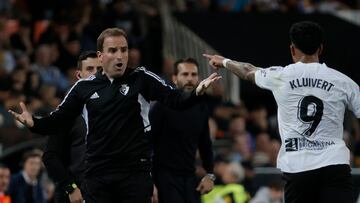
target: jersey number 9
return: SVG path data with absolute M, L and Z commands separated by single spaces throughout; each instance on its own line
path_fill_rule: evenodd
M 309 137 L 312 135 L 319 124 L 322 118 L 323 112 L 323 108 L 324 108 L 322 100 L 316 97 L 311 95 L 312 96 L 306 96 L 301 99 L 298 104 L 298 112 L 297 116 L 300 121 L 304 123 L 309 125 L 309 127 L 303 132 L 302 133 L 303 136 Z

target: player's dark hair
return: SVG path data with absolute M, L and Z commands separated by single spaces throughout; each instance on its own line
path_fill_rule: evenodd
M 82 69 L 82 61 L 86 60 L 88 58 L 97 58 L 97 53 L 95 51 L 89 50 L 90 51 L 85 51 L 81 53 L 78 59 L 77 64 L 77 69 L 80 70 Z
M 321 45 L 323 42 L 323 30 L 317 23 L 309 21 L 304 21 L 293 24 L 290 29 L 289 34 L 291 42 L 300 50 L 304 53 L 308 55 L 313 55 Z
M 183 58 L 185 59 L 180 59 L 175 62 L 174 65 L 173 74 L 176 75 L 179 73 L 178 65 L 181 63 L 190 63 L 196 65 L 197 68 L 199 66 L 197 61 L 193 58 Z

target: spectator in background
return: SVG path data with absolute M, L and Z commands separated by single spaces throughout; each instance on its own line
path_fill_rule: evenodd
M 221 178 L 223 184 L 219 185 L 215 185 L 214 189 L 209 193 L 203 196 L 202 199 L 204 203 L 230 202 L 235 203 L 245 203 L 249 200 L 249 196 L 242 185 L 240 183 L 244 177 L 244 169 L 239 163 L 235 162 L 231 162 L 225 166 L 223 174 Z
M 12 86 L 12 90 L 19 93 L 24 91 L 26 81 L 27 73 L 25 69 L 17 68 L 11 73 L 11 77 L 13 82 Z
M 0 203 L 11 203 L 11 199 L 10 197 L 7 193 L 10 180 L 10 176 L 11 174 L 10 170 L 7 166 L 0 163 Z
M 0 77 L 0 127 L 3 127 L 8 126 L 14 123 L 14 122 L 9 119 L 10 114 L 6 112 L 7 107 L 6 104 L 6 103 L 10 97 L 11 91 L 12 82 L 10 77 L 6 77 Z
M 284 190 L 283 181 L 281 180 L 276 179 L 269 182 L 268 186 L 266 186 L 259 188 L 255 195 L 250 201 L 249 203 L 281 203 L 283 202 Z
M 248 115 L 247 128 L 248 130 L 252 135 L 255 140 L 257 134 L 258 134 L 261 132 L 267 132 L 269 127 L 268 128 L 269 123 L 268 125 L 267 115 L 268 117 L 267 109 L 263 106 L 261 106 L 255 105 L 251 111 L 249 111 Z
M 39 181 L 39 176 L 41 169 L 42 164 L 41 159 L 41 155 L 42 157 L 41 151 L 37 150 L 32 150 L 25 153 L 23 159 L 23 169 L 19 173 L 12 175 L 9 188 L 9 194 L 11 197 L 13 203 L 45 203 L 46 201 L 43 188 Z
M 156 103 L 153 107 L 150 112 L 151 133 L 154 147 L 153 168 L 153 175 L 155 184 L 158 190 L 159 199 L 159 203 L 190 203 L 200 202 L 200 194 L 208 193 L 213 188 L 215 177 L 213 173 L 213 157 L 212 144 L 209 132 L 209 127 L 208 123 L 209 115 L 208 109 L 205 102 L 203 102 L 183 111 L 174 110 L 160 103 Z M 172 79 L 177 88 L 185 92 L 192 92 L 199 83 L 198 64 L 193 58 L 177 60 L 174 65 L 174 73 Z M 197 149 L 199 149 L 202 164 L 207 174 L 199 181 L 195 174 L 195 158 Z
M 232 140 L 232 150 L 229 155 L 231 161 L 241 162 L 244 161 L 252 161 L 253 154 L 252 151 L 250 136 L 249 137 L 248 134 L 241 133 L 243 134 L 235 134 Z
M 11 48 L 15 50 L 21 51 L 29 55 L 31 55 L 33 52 L 33 44 L 31 38 L 31 22 L 25 19 L 20 19 L 19 22 L 19 27 L 18 31 L 10 36 L 10 40 Z
M 7 34 L 6 30 L 6 26 L 5 22 L 1 21 L 0 22 L 0 75 L 3 73 L 11 73 L 13 70 L 15 66 L 15 60 L 10 48 L 8 32 Z
M 254 167 L 267 167 L 271 166 L 270 158 L 271 142 L 269 134 L 265 132 L 261 132 L 256 135 L 256 145 L 255 150 L 253 154 L 252 161 Z
M 54 64 L 58 67 L 64 75 L 70 75 L 69 70 L 73 69 L 71 68 L 76 68 L 77 64 L 77 61 L 80 54 L 80 41 L 79 37 L 75 32 L 71 32 L 62 46 L 62 48 L 59 53 L 59 57 L 58 58 Z
M 42 44 L 37 47 L 35 54 L 35 61 L 33 65 L 32 64 L 32 69 L 40 74 L 41 80 L 42 80 L 44 84 L 54 85 L 60 93 L 65 93 L 69 86 L 69 84 L 65 77 L 60 71 L 58 67 L 52 65 L 53 63 L 52 53 L 51 50 L 51 46 L 47 44 Z

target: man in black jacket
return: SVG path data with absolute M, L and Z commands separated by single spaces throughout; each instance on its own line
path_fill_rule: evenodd
M 214 184 L 213 165 L 213 156 L 212 145 L 209 133 L 209 126 L 208 124 L 209 114 L 207 106 L 205 102 L 199 103 L 184 111 L 179 111 L 171 109 L 161 103 L 157 102 L 150 111 L 151 134 L 153 139 L 154 151 L 154 163 L 153 170 L 154 182 L 158 190 L 158 195 L 159 203 L 200 203 L 200 194 L 205 194 L 212 190 Z M 192 92 L 199 82 L 198 69 L 198 63 L 193 59 L 189 58 L 178 60 L 174 65 L 174 73 L 172 79 L 177 88 L 185 92 Z M 195 174 L 195 160 L 197 148 L 202 160 L 202 164 L 207 173 L 200 181 Z
M 69 132 L 61 136 L 49 136 L 43 156 L 43 161 L 50 177 L 56 182 L 55 197 L 55 203 L 62 203 L 66 202 L 77 203 L 81 203 L 83 198 L 79 187 L 82 185 L 85 168 L 84 162 L 85 158 L 85 152 L 86 148 L 85 143 L 86 128 L 84 119 L 80 116 L 76 119 L 75 123 Z M 85 51 L 79 56 L 78 61 L 76 76 L 79 79 L 83 78 L 84 79 L 94 75 L 98 69 L 101 69 L 101 65 L 99 60 L 95 51 Z M 66 187 L 70 185 L 71 187 Z
M 150 101 L 158 100 L 173 107 L 182 108 L 188 107 L 196 103 L 200 99 L 195 95 L 202 95 L 210 84 L 222 78 L 214 73 L 200 83 L 196 89 L 190 94 L 181 93 L 168 85 L 156 75 L 142 67 L 134 69 L 127 69 L 128 55 L 128 46 L 126 33 L 122 30 L 117 28 L 110 28 L 103 31 L 97 39 L 97 54 L 104 70 L 94 76 L 78 81 L 70 90 L 56 110 L 48 117 L 39 119 L 33 117 L 27 110 L 24 104 L 20 103 L 22 114 L 9 111 L 15 118 L 36 133 L 45 134 L 50 134 L 61 130 L 72 123 L 76 117 L 82 113 L 87 129 L 85 140 L 86 146 L 86 161 L 85 181 L 86 203 L 99 202 L 103 203 L 112 202 L 132 203 L 136 202 L 147 203 L 151 201 L 152 189 L 152 181 L 150 176 L 151 156 L 151 149 L 147 133 L 151 128 L 148 116 Z

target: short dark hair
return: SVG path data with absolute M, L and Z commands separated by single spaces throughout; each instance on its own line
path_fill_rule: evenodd
M 29 159 L 31 158 L 38 157 L 41 159 L 42 157 L 42 151 L 38 149 L 33 149 L 29 151 L 26 151 L 23 156 L 22 163 L 23 164 Z
M 181 63 L 190 63 L 196 65 L 196 67 L 199 67 L 198 62 L 193 58 L 183 58 L 185 59 L 180 59 L 175 62 L 174 65 L 173 74 L 176 75 L 177 75 L 179 71 L 178 69 L 178 65 Z
M 0 163 L 0 169 L 9 169 L 9 168 L 6 164 Z
M 308 21 L 304 21 L 293 24 L 290 29 L 289 34 L 291 42 L 300 50 L 304 53 L 308 55 L 313 55 L 321 45 L 323 42 L 323 34 L 324 36 L 323 30 L 320 26 L 320 25 L 314 22 Z
M 127 41 L 127 35 L 125 31 L 119 28 L 108 28 L 103 31 L 102 32 L 97 39 L 97 50 L 99 51 L 103 51 L 103 44 L 106 37 L 115 36 L 123 36 Z
M 86 51 L 82 52 L 78 58 L 77 64 L 77 68 L 78 70 L 82 70 L 82 61 L 86 60 L 88 58 L 97 58 L 97 54 L 96 51 L 88 50 L 90 51 Z
M 278 191 L 280 191 L 284 189 L 284 181 L 281 179 L 275 179 L 271 180 L 268 184 L 268 187 Z

